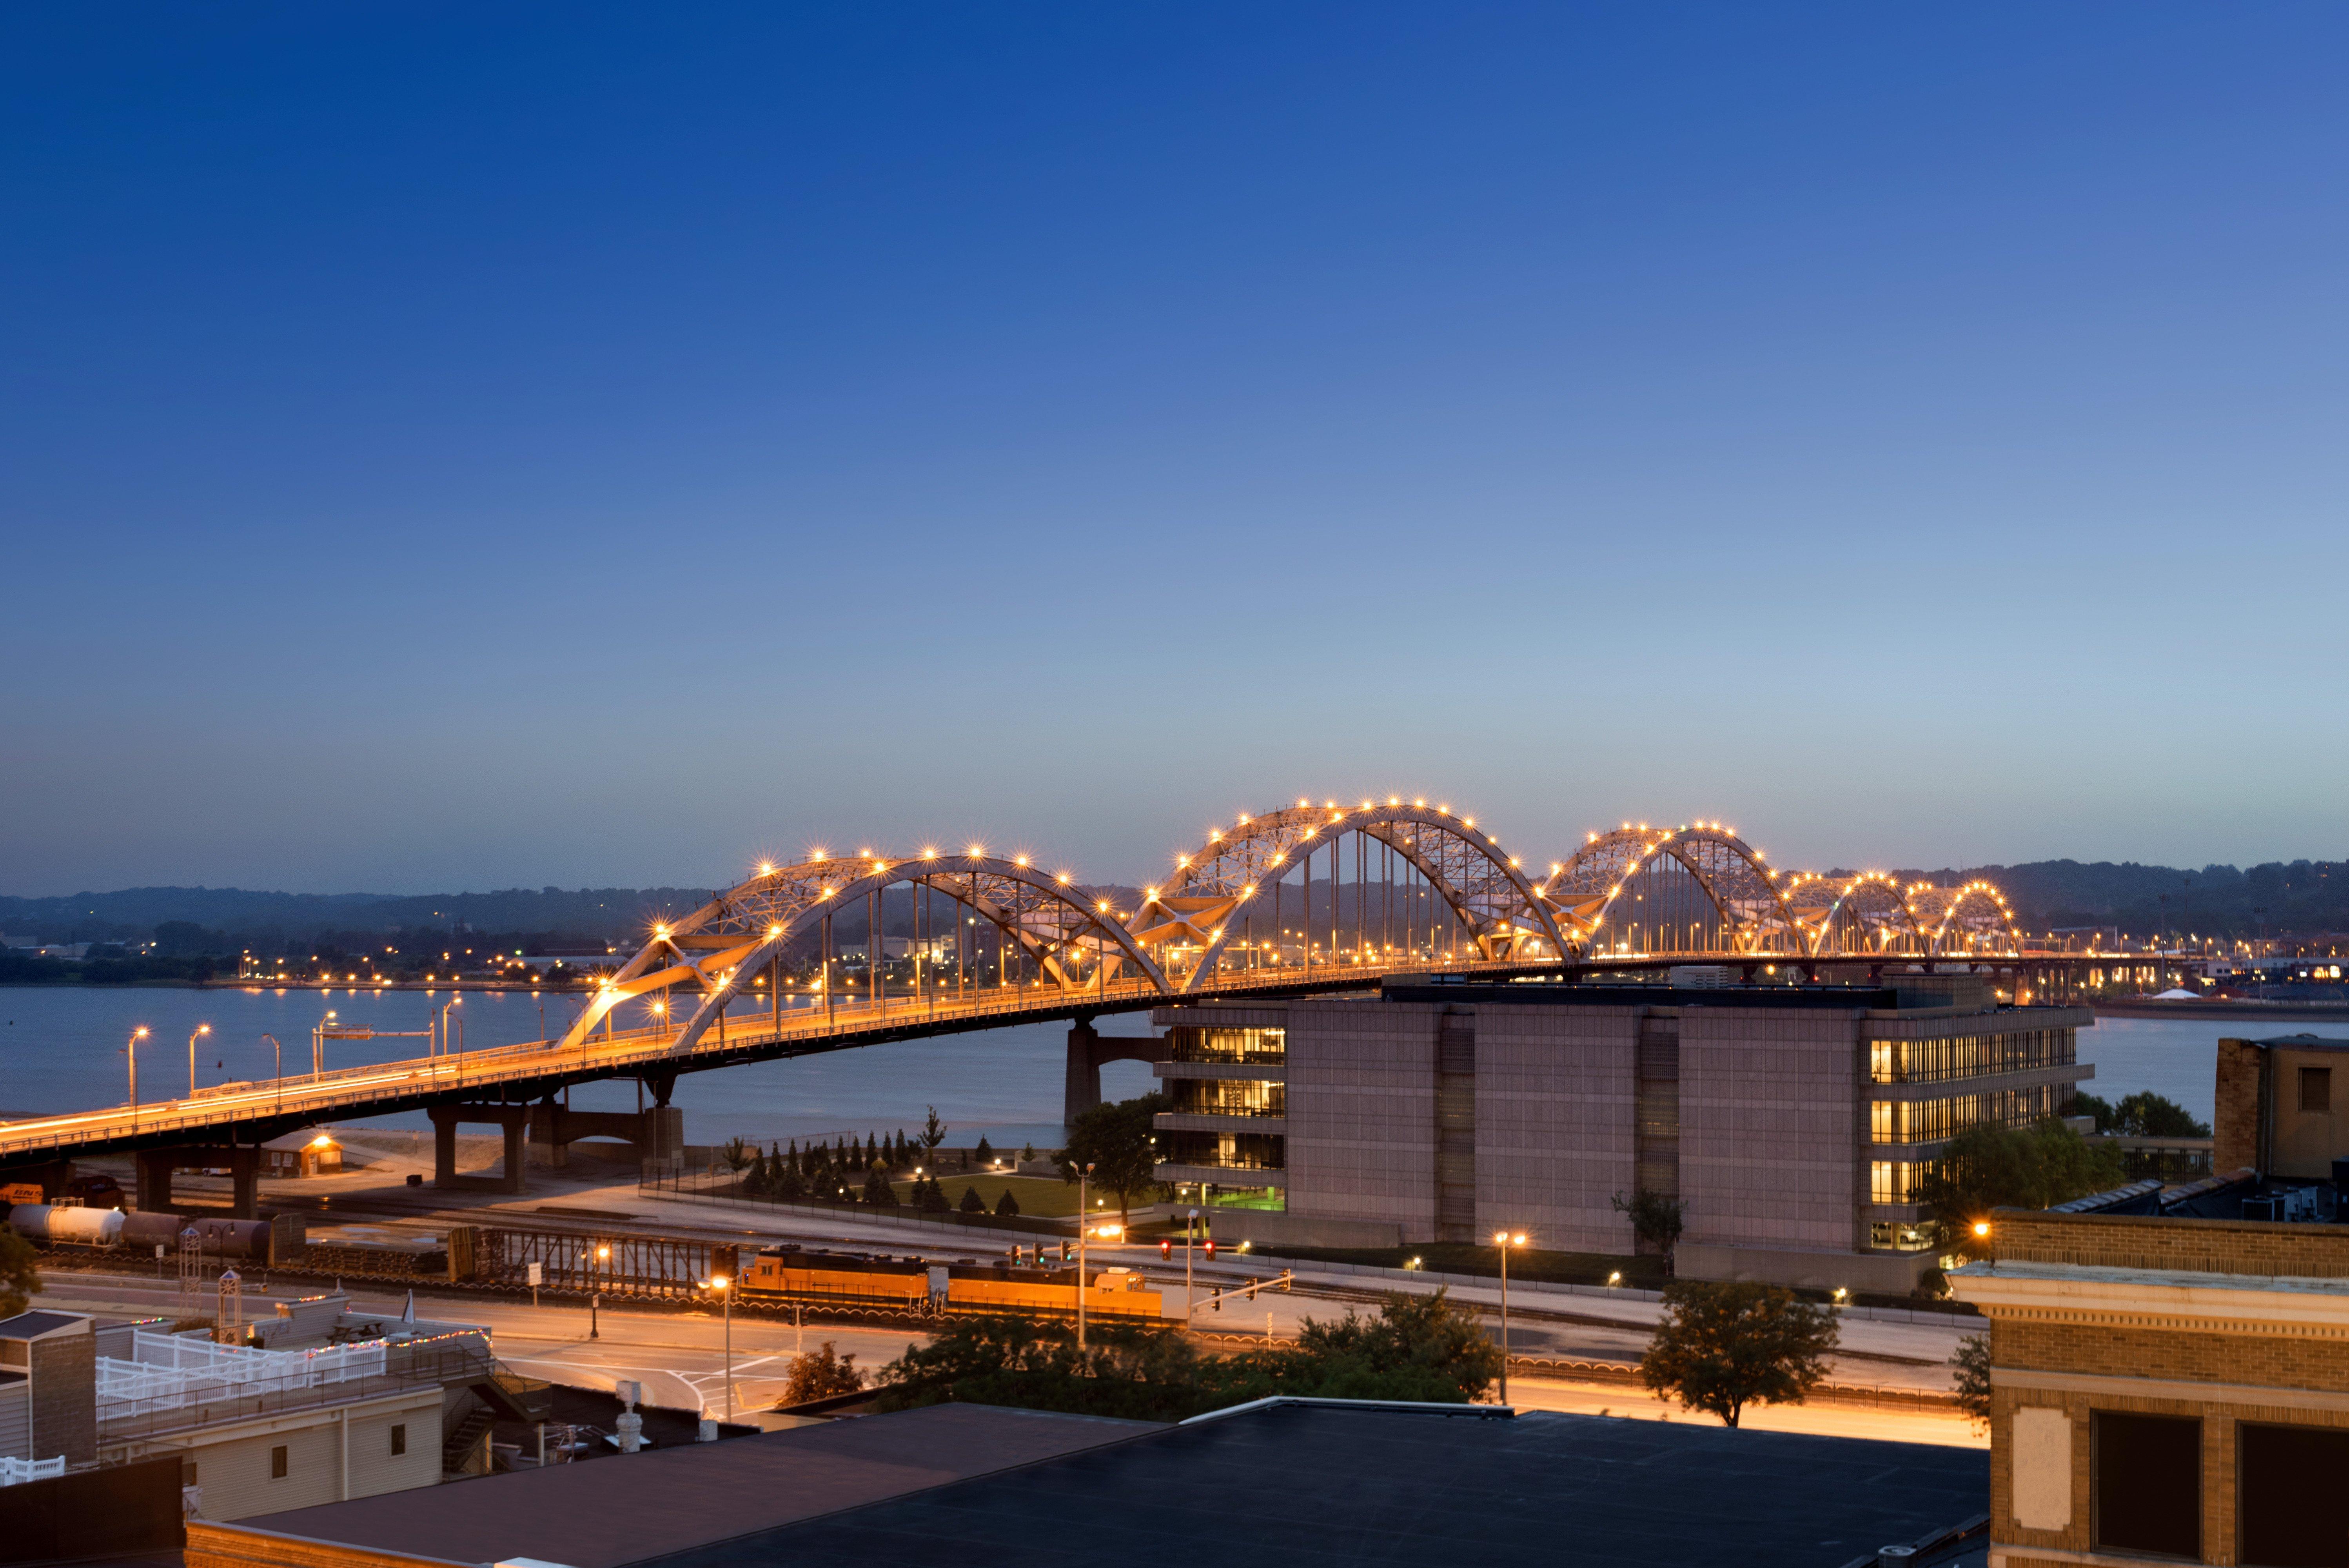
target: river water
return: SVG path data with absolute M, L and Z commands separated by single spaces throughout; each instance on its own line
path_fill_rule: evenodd
M 202 1023 L 212 1027 L 196 1045 L 197 1086 L 271 1077 L 276 1055 L 264 1034 L 282 1041 L 286 1071 L 307 1071 L 312 1029 L 330 1007 L 343 1025 L 421 1031 L 451 993 L 53 986 L 0 987 L 0 1119 L 122 1104 L 127 1097 L 126 1038 L 142 1024 L 152 1031 L 139 1051 L 140 1099 L 175 1098 L 188 1089 L 188 1036 Z M 738 1135 L 762 1141 L 916 1130 L 932 1104 L 959 1143 L 983 1135 L 999 1146 L 1053 1148 L 1061 1141 L 1067 1024 L 1031 1024 L 681 1075 L 671 1102 L 685 1110 L 688 1141 L 714 1144 Z M 575 993 L 465 992 L 463 1044 L 469 1050 L 543 1038 L 576 1016 Z M 327 1067 L 357 1066 L 425 1054 L 423 1038 L 327 1042 Z M 635 1109 L 637 1092 L 633 1079 L 579 1085 L 571 1100 L 576 1109 Z M 1112 1063 L 1102 1070 L 1104 1095 L 1121 1099 L 1147 1092 L 1153 1083 L 1145 1063 Z M 1097 1026 L 1102 1035 L 1149 1033 L 1146 1013 L 1103 1016 Z M 370 1126 L 429 1127 L 421 1112 L 368 1119 Z
M 288 1071 L 306 1069 L 311 1029 L 330 1007 L 344 1024 L 419 1031 L 450 993 L 57 986 L 0 988 L 0 1118 L 120 1104 L 126 1097 L 125 1038 L 142 1024 L 152 1032 L 139 1052 L 141 1099 L 171 1099 L 187 1089 L 187 1036 L 201 1023 L 213 1027 L 197 1045 L 197 1085 L 270 1077 L 274 1054 L 264 1034 L 284 1042 Z M 916 1128 L 932 1104 L 960 1140 L 984 1135 L 999 1145 L 1057 1144 L 1063 1089 L 1065 1025 L 1040 1023 L 683 1075 L 672 1100 L 686 1110 L 688 1140 L 717 1143 L 737 1135 L 763 1141 Z M 2106 1018 L 2079 1035 L 2079 1057 L 2097 1068 L 2090 1089 L 2109 1100 L 2140 1089 L 2164 1094 L 2206 1121 L 2211 1113 L 2216 1039 L 2246 1026 L 2220 1020 Z M 461 1006 L 468 1048 L 543 1038 L 572 1018 L 579 999 L 569 993 L 466 992 Z M 354 1066 L 423 1054 L 422 1039 L 328 1042 L 328 1067 Z M 580 1109 L 633 1109 L 636 1099 L 632 1079 L 580 1086 L 572 1101 Z M 1102 1069 L 1104 1095 L 1115 1099 L 1145 1092 L 1152 1084 L 1146 1065 L 1119 1062 Z M 1102 1034 L 1147 1034 L 1146 1014 L 1104 1016 Z M 376 1125 L 427 1126 L 421 1114 L 374 1119 Z M 2279 1021 L 2247 1031 L 2266 1036 L 2310 1026 Z

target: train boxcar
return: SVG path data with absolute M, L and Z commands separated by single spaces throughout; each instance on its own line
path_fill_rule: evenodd
M 914 1258 L 866 1257 L 781 1246 L 741 1255 L 738 1262 L 740 1287 L 746 1297 L 938 1314 L 1006 1313 L 1072 1317 L 1077 1310 L 1078 1269 L 970 1263 L 937 1264 Z M 1095 1270 L 1084 1300 L 1088 1315 L 1102 1318 L 1155 1320 L 1162 1315 L 1162 1297 L 1138 1275 L 1121 1270 Z

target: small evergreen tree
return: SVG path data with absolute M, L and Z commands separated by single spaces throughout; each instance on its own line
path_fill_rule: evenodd
M 997 1216 L 1005 1218 L 1017 1217 L 1020 1212 L 1012 1190 L 1007 1186 L 995 1206 L 994 1212 Z
M 995 1153 L 988 1140 L 983 1136 L 978 1140 L 974 1152 L 979 1165 L 983 1168 L 992 1163 L 995 1158 Z
M 897 1200 L 884 1171 L 877 1161 L 868 1172 L 864 1182 L 864 1194 L 865 1202 L 877 1206 L 895 1207 Z
M 1020 1160 L 1022 1163 L 1032 1162 L 1037 1157 L 1037 1152 L 1031 1143 L 1023 1144 L 1020 1153 Z
M 781 1176 L 773 1185 L 770 1195 L 779 1201 L 792 1202 L 803 1201 L 807 1195 L 807 1182 L 795 1167 L 787 1163 Z
M 967 1214 L 984 1214 L 988 1212 L 986 1204 L 978 1193 L 974 1185 L 968 1185 L 959 1205 L 960 1212 Z

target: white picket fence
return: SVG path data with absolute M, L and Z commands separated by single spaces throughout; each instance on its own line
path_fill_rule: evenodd
M 64 1475 L 66 1461 L 63 1455 L 46 1460 L 28 1460 L 0 1456 L 0 1488 L 42 1479 L 55 1478 Z
M 132 1358 L 97 1358 L 98 1414 L 100 1420 L 248 1395 L 327 1385 L 384 1373 L 388 1353 L 382 1341 L 296 1351 L 278 1351 L 218 1345 L 194 1337 L 140 1330 L 132 1335 Z

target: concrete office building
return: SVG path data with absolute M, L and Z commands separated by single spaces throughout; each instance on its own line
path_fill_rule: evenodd
M 2075 1030 L 2094 1021 L 2087 1008 L 1999 1006 L 1985 976 L 1885 974 L 1880 985 L 1390 985 L 1380 996 L 1159 1009 L 1171 1058 L 1154 1067 L 1174 1103 L 1158 1120 L 1162 1178 L 1209 1209 L 1219 1238 L 1358 1247 L 1476 1240 L 1501 1227 L 1523 1230 L 1549 1250 L 1631 1253 L 1635 1238 L 1612 1200 L 1644 1189 L 1678 1197 L 1687 1207 L 1677 1266 L 1682 1274 L 1908 1292 L 1932 1264 L 1930 1215 L 1917 1195 L 1927 1169 L 1960 1129 L 1982 1121 L 2021 1126 L 2067 1109 L 2075 1084 L 2094 1072 L 2075 1060 Z

